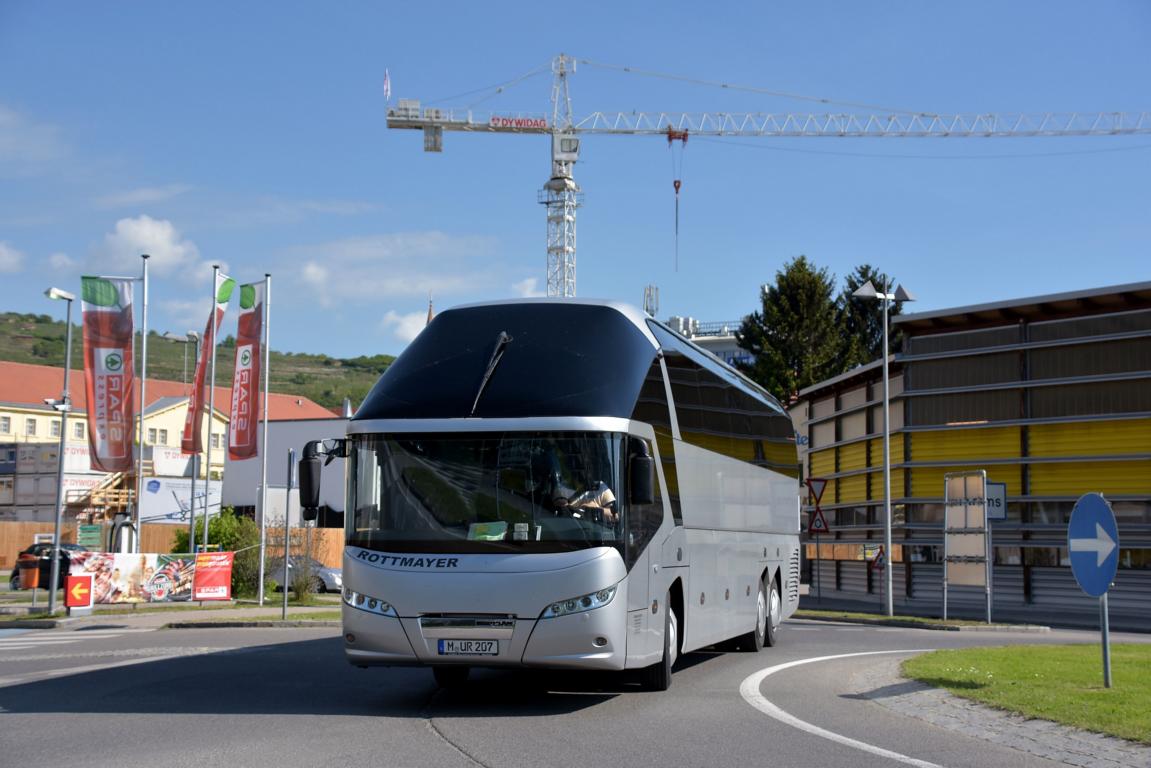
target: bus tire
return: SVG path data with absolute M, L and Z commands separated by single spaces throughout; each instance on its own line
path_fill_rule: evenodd
M 753 653 L 759 652 L 765 645 L 769 622 L 769 598 L 764 584 L 761 579 L 759 583 L 756 605 L 755 624 L 752 630 L 736 640 L 737 649 Z
M 460 687 L 466 683 L 470 673 L 470 667 L 466 666 L 434 666 L 432 669 L 435 681 L 439 687 L 447 689 Z
M 665 597 L 665 624 L 663 636 L 663 653 L 661 661 L 642 670 L 641 675 L 641 683 L 645 689 L 655 691 L 666 691 L 670 686 L 673 666 L 677 658 L 679 645 L 678 630 L 678 618 L 673 609 L 669 592 Z
M 778 581 L 773 578 L 770 583 L 767 606 L 768 610 L 763 644 L 768 647 L 773 647 L 778 643 L 779 629 L 782 618 L 782 604 Z

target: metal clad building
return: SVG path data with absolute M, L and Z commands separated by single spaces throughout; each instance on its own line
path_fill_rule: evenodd
M 1139 283 L 894 317 L 905 339 L 890 368 L 894 597 L 898 611 L 937 615 L 941 607 L 944 474 L 960 470 L 985 469 L 990 480 L 1007 483 L 1007 520 L 994 523 L 994 612 L 996 617 L 1095 624 L 1097 602 L 1083 595 L 1072 576 L 1066 546 L 1067 523 L 1075 501 L 1085 492 L 1102 492 L 1111 502 L 1118 521 L 1121 541 L 1119 572 L 1109 601 L 1116 626 L 1151 628 L 1151 283 Z M 882 602 L 882 576 L 864 563 L 861 544 L 883 541 L 882 386 L 879 360 L 804 390 L 797 405 L 801 435 L 811 443 L 804 474 L 829 479 L 822 505 L 833 531 L 822 540 L 819 577 L 823 597 Z M 949 594 L 953 614 L 981 616 L 983 593 Z M 816 547 L 805 549 L 812 563 Z

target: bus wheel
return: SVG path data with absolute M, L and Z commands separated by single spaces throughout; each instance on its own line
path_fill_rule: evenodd
M 642 684 L 645 689 L 656 691 L 666 691 L 670 686 L 673 666 L 677 658 L 678 652 L 678 618 L 672 608 L 669 592 L 665 597 L 665 624 L 663 636 L 663 653 L 661 661 L 642 670 Z
M 435 666 L 432 668 L 435 681 L 440 688 L 454 688 L 462 686 L 467 681 L 470 671 L 470 667 L 464 666 Z
M 774 647 L 778 641 L 779 628 L 782 618 L 782 605 L 778 582 L 772 579 L 768 596 L 766 629 L 763 644 L 769 647 Z
M 736 639 L 736 647 L 742 650 L 754 653 L 760 651 L 764 646 L 769 623 L 769 599 L 766 593 L 764 583 L 760 580 L 757 595 L 755 625 L 753 630 Z

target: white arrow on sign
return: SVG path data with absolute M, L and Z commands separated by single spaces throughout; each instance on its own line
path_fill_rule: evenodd
M 1071 552 L 1095 552 L 1097 559 L 1097 567 L 1100 567 L 1114 549 L 1116 545 L 1101 524 L 1096 523 L 1096 538 L 1071 539 L 1069 543 Z

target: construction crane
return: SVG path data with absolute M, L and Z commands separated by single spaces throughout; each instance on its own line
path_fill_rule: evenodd
M 551 135 L 551 175 L 537 196 L 547 211 L 547 296 L 574 297 L 576 292 L 576 213 L 582 202 L 582 193 L 572 174 L 583 135 L 659 135 L 683 142 L 688 136 L 737 137 L 941 138 L 980 137 L 1105 136 L 1151 134 L 1151 112 L 961 114 L 947 115 L 907 112 L 887 114 L 826 114 L 710 112 L 593 112 L 578 120 L 573 117 L 568 78 L 576 69 L 576 59 L 560 53 L 552 62 L 553 79 L 551 116 L 539 113 L 491 113 L 424 107 L 416 100 L 401 100 L 387 111 L 387 128 L 424 131 L 424 151 L 442 152 L 444 131 Z

